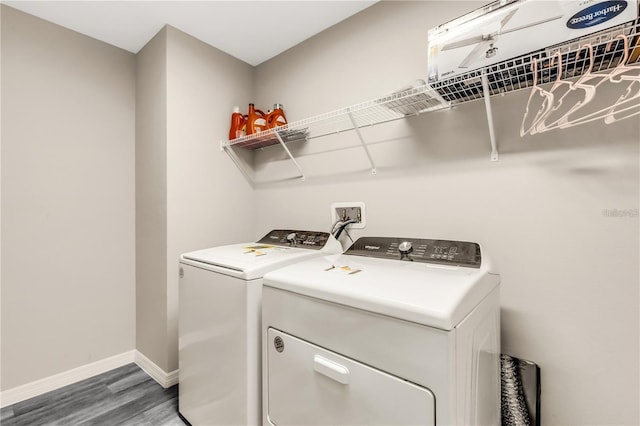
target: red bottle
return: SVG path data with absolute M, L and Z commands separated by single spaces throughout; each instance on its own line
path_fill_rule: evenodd
M 283 110 L 283 104 L 274 104 L 274 110 L 268 114 L 267 119 L 267 127 L 270 129 L 277 127 L 287 125 L 287 120 Z
M 249 103 L 249 109 L 247 119 L 246 134 L 249 135 L 267 130 L 267 117 L 265 113 L 260 110 L 256 109 L 253 103 Z
M 234 107 L 234 109 L 231 118 L 231 124 L 229 134 L 229 141 L 246 135 L 246 116 L 241 115 L 239 107 Z

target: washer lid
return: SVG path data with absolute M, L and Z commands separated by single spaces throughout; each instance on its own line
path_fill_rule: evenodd
M 485 297 L 499 285 L 499 275 L 491 273 L 483 266 L 477 268 L 402 261 L 345 254 L 312 259 L 268 273 L 264 278 L 264 285 L 409 321 L 445 330 L 452 330 Z
M 308 231 L 274 230 L 257 242 L 242 243 L 216 247 L 183 254 L 180 262 L 248 280 L 261 278 L 266 272 L 306 258 L 323 254 L 340 252 L 334 245 L 339 244 L 328 233 Z

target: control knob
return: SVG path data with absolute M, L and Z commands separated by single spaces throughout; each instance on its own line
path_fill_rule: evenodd
M 400 253 L 404 254 L 408 254 L 412 252 L 414 250 L 410 241 L 405 241 L 401 243 L 400 242 L 398 249 Z
M 287 243 L 292 246 L 296 244 L 296 238 L 297 234 L 294 232 L 290 233 L 286 236 Z
M 408 255 L 414 250 L 410 241 L 404 241 L 399 244 L 398 249 L 398 250 L 400 254 L 400 260 L 405 260 L 410 261 L 414 260 Z

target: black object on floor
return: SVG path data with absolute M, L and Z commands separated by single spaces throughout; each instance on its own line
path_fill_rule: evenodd
M 178 417 L 178 396 L 177 385 L 165 390 L 134 363 L 124 366 L 85 380 L 3 408 L 0 413 L 2 426 L 71 425 L 91 425 L 170 426 L 184 426 L 184 422 Z
M 501 357 L 501 396 L 502 426 L 540 426 L 540 369 L 535 363 L 502 354 Z

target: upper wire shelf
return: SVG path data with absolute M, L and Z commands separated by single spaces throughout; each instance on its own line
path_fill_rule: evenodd
M 588 70 L 591 59 L 583 47 L 589 43 L 593 48 L 593 66 L 590 72 L 598 72 L 616 67 L 624 56 L 624 43 L 618 36 L 623 35 L 628 38 L 629 52 L 628 63 L 640 62 L 640 23 L 635 22 L 621 25 L 512 59 L 433 83 L 403 89 L 380 98 L 287 124 L 281 127 L 223 142 L 222 147 L 239 147 L 254 149 L 276 144 L 311 139 L 327 135 L 388 122 L 425 112 L 440 110 L 485 97 L 483 78 L 487 79 L 490 96 L 533 87 L 534 80 L 532 63 L 534 59 L 538 62 L 537 84 L 551 83 L 558 78 L 558 68 L 553 61 L 559 51 L 562 58 L 562 78 L 578 77 Z
M 567 79 L 583 75 L 589 69 L 591 58 L 584 46 L 588 44 L 593 47 L 593 66 L 591 72 L 603 71 L 616 67 L 624 56 L 624 41 L 617 36 L 623 35 L 627 37 L 629 42 L 629 53 L 628 64 L 640 61 L 639 23 L 627 23 L 587 36 L 540 50 L 527 55 L 504 61 L 482 69 L 476 70 L 430 84 L 444 99 L 454 105 L 482 98 L 484 94 L 481 80 L 482 74 L 486 73 L 489 85 L 490 95 L 502 94 L 532 87 L 534 82 L 532 64 L 536 59 L 538 72 L 537 84 L 556 82 L 558 68 L 554 62 L 557 52 L 562 56 L 562 78 Z
M 446 108 L 450 105 L 435 91 L 426 85 L 421 85 L 401 90 L 380 98 L 294 122 L 276 128 L 228 141 L 223 142 L 223 146 L 237 146 L 250 149 L 255 149 L 279 143 L 276 133 L 280 136 L 284 143 L 304 139 L 311 139 L 356 128 L 389 122 L 424 112 Z

